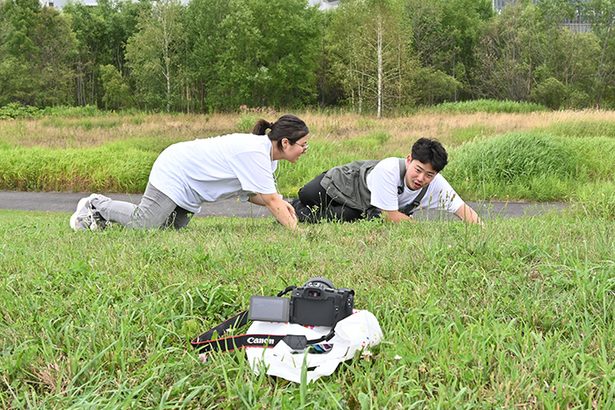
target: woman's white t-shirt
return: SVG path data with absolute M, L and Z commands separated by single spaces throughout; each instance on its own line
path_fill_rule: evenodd
M 410 190 L 403 181 L 404 191 L 398 195 L 398 187 L 401 182 L 400 175 L 399 158 L 391 157 L 380 161 L 366 177 L 367 186 L 371 193 L 370 203 L 373 206 L 386 211 L 396 211 L 411 203 L 419 194 L 421 190 Z M 455 191 L 444 177 L 438 173 L 433 179 L 429 185 L 426 193 L 416 210 L 422 208 L 433 209 L 439 209 L 454 213 L 465 203 Z
M 170 198 L 179 206 L 191 212 L 200 212 L 201 202 L 211 202 L 221 199 L 239 195 L 246 201 L 250 193 L 272 194 L 277 192 L 273 173 L 277 166 L 277 161 L 271 160 L 272 143 L 266 135 L 241 134 L 230 134 L 219 137 L 182 142 L 171 145 L 162 152 L 154 163 L 149 179 L 151 184 Z

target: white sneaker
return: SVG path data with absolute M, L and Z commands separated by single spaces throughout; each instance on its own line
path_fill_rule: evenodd
M 93 209 L 91 202 L 91 200 L 97 197 L 97 194 L 92 194 L 88 197 L 82 198 L 78 203 L 75 213 L 70 217 L 69 224 L 72 229 L 76 231 L 83 230 L 103 230 L 106 226 L 106 221 L 102 218 L 98 212 Z

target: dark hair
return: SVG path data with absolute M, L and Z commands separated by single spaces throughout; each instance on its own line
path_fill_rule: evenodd
M 440 142 L 434 139 L 424 138 L 420 138 L 413 144 L 411 152 L 411 158 L 427 164 L 427 163 L 431 164 L 435 171 L 439 172 L 447 165 L 448 157 L 447 152 Z
M 309 133 L 309 130 L 304 121 L 291 114 L 282 115 L 276 122 L 271 123 L 261 118 L 254 126 L 252 133 L 256 135 L 265 135 L 268 128 L 269 130 L 268 136 L 271 141 L 278 141 L 278 148 L 282 148 L 281 140 L 286 137 L 292 145 Z

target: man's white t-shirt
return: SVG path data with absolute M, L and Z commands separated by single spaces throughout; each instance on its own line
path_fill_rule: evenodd
M 271 160 L 272 143 L 266 135 L 241 134 L 230 134 L 219 137 L 182 142 L 171 145 L 162 152 L 155 162 L 150 174 L 149 181 L 152 185 L 170 198 L 179 206 L 191 212 L 200 212 L 201 202 L 211 202 L 221 199 L 239 195 L 246 201 L 250 193 L 272 194 L 277 192 L 273 173 L 277 166 L 277 161 Z
M 399 158 L 391 157 L 383 160 L 378 163 L 368 175 L 366 179 L 367 185 L 371 193 L 370 203 L 373 206 L 386 211 L 395 211 L 411 203 L 419 194 L 422 189 L 414 190 L 410 190 L 403 180 L 404 191 L 398 195 L 398 186 L 401 186 L 400 173 Z M 465 203 L 454 190 L 444 177 L 438 173 L 431 182 L 425 195 L 416 209 L 424 208 L 431 209 L 439 209 L 454 213 Z

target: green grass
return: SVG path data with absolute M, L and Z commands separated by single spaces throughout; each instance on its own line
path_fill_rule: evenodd
M 424 112 L 443 113 L 459 114 L 464 113 L 476 113 L 480 112 L 491 113 L 526 113 L 548 111 L 548 108 L 539 104 L 524 102 L 504 101 L 482 99 L 470 101 L 444 103 L 425 109 Z
M 581 193 L 586 192 L 586 186 L 600 184 L 612 192 L 615 187 L 613 172 L 615 168 L 615 157 L 603 153 L 615 151 L 615 139 L 600 137 L 594 137 L 589 145 L 584 138 L 566 138 L 542 132 L 513 133 L 486 139 L 477 139 L 451 151 L 450 165 L 444 169 L 443 174 L 464 198 L 530 199 L 543 201 L 588 198 Z
M 196 218 L 185 231 L 128 231 L 116 227 L 100 233 L 69 231 L 68 214 L 0 211 L 0 408 L 157 408 L 170 407 L 209 408 L 612 408 L 615 404 L 615 262 L 615 222 L 584 217 L 582 213 L 492 221 L 482 228 L 457 223 L 427 222 L 394 226 L 375 222 L 307 226 L 297 233 L 288 232 L 270 219 Z M 357 358 L 342 365 L 332 376 L 304 386 L 252 374 L 243 353 L 218 354 L 206 364 L 200 364 L 188 340 L 245 306 L 252 294 L 270 295 L 290 284 L 300 284 L 311 276 L 327 276 L 337 285 L 356 289 L 356 308 L 371 310 L 379 320 L 385 336 L 370 362 Z

